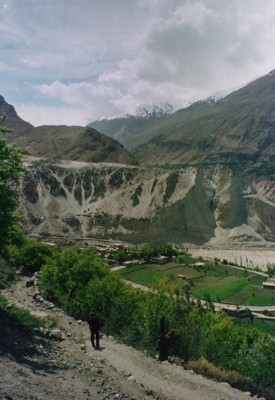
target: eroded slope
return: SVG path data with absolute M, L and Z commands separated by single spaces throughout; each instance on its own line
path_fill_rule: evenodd
M 30 173 L 23 178 L 20 189 L 21 195 L 20 209 L 25 217 L 25 227 L 30 234 L 57 235 L 69 237 L 86 237 L 109 238 L 133 241 L 165 241 L 202 243 L 209 242 L 225 242 L 234 240 L 275 241 L 274 207 L 275 203 L 275 188 L 272 182 L 234 171 L 228 167 L 220 165 L 199 169 L 193 167 L 172 171 L 115 164 L 94 164 L 74 162 L 62 162 L 53 164 L 46 161 L 33 160 L 29 162 Z

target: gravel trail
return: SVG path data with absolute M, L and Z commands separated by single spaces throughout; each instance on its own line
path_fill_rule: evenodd
M 89 340 L 89 330 L 87 324 L 69 317 L 50 303 L 42 299 L 33 300 L 35 287 L 26 287 L 26 277 L 11 288 L 2 292 L 9 302 L 28 309 L 35 314 L 48 320 L 55 320 L 58 328 L 62 334 L 62 340 L 51 340 L 47 346 L 39 339 L 34 341 L 12 327 L 1 322 L 0 333 L 0 399 L 25 400 L 80 400 L 127 399 L 190 400 L 247 400 L 252 398 L 250 393 L 245 393 L 233 388 L 226 383 L 219 383 L 203 377 L 181 367 L 166 362 L 162 363 L 133 348 L 119 343 L 111 337 L 103 337 L 100 342 L 101 347 L 99 351 L 93 350 Z

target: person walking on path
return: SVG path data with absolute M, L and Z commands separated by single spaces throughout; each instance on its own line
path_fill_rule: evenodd
M 164 315 L 160 320 L 160 333 L 158 337 L 158 341 L 159 357 L 159 361 L 163 362 L 164 361 L 168 360 L 169 351 L 176 339 L 180 336 L 178 332 L 174 329 L 169 329 L 167 333 L 167 321 Z
M 91 342 L 93 347 L 97 349 L 99 348 L 99 338 L 100 322 L 99 318 L 94 311 L 89 315 L 88 320 L 88 322 L 91 334 Z

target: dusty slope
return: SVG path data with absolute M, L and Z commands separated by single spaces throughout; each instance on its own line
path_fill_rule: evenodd
M 30 171 L 23 179 L 20 186 L 20 213 L 25 216 L 24 225 L 27 234 L 47 236 L 61 236 L 73 241 L 76 237 L 89 238 L 117 239 L 127 241 L 150 241 L 186 243 L 231 243 L 245 241 L 258 242 L 275 241 L 275 221 L 274 217 L 275 197 L 275 186 L 273 181 L 254 177 L 250 174 L 238 172 L 224 165 L 210 166 L 202 169 L 190 167 L 173 171 L 155 168 L 144 168 L 117 164 L 69 162 L 65 161 L 53 163 L 39 159 L 30 159 L 25 161 Z
M 244 393 L 232 388 L 228 384 L 215 382 L 204 378 L 178 366 L 159 362 L 134 349 L 118 343 L 109 337 L 101 340 L 101 351 L 92 351 L 89 339 L 87 324 L 73 320 L 47 302 L 37 303 L 33 300 L 33 288 L 26 288 L 25 279 L 12 288 L 2 292 L 9 301 L 21 307 L 25 307 L 47 318 L 54 318 L 64 333 L 64 340 L 55 343 L 50 350 L 37 343 L 35 351 L 32 355 L 25 341 L 16 336 L 14 331 L 1 337 L 0 358 L 0 398 L 9 398 L 3 396 L 8 395 L 14 400 L 25 399 L 54 399 L 58 400 L 73 399 L 83 400 L 88 399 L 148 399 L 191 400 L 244 400 L 251 399 L 250 393 Z M 13 347 L 3 346 L 3 339 L 9 340 Z

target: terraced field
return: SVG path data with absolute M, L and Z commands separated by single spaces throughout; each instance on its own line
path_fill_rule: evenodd
M 213 301 L 219 301 L 237 304 L 250 305 L 275 305 L 275 294 L 273 290 L 262 288 L 262 283 L 267 279 L 262 275 L 256 274 L 256 272 L 212 262 L 206 263 L 203 267 L 199 267 L 190 265 L 183 265 L 173 262 L 162 265 L 152 264 L 137 265 L 120 270 L 119 274 L 125 279 L 145 286 L 152 287 L 157 280 L 166 277 L 169 283 L 177 283 L 184 288 L 184 287 L 189 284 L 192 294 L 199 299 L 210 299 Z

